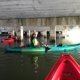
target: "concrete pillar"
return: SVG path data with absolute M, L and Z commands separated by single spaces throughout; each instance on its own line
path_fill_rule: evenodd
M 21 40 L 23 40 L 23 26 L 20 27 L 21 35 Z
M 30 35 L 32 35 L 34 31 L 35 30 L 30 30 Z
M 63 25 L 62 37 L 63 38 L 67 37 L 66 36 L 67 28 L 66 24 L 64 27 Z
M 17 34 L 17 40 L 22 41 L 23 39 L 23 26 L 20 26 L 20 29 L 18 29 Z
M 50 42 L 55 42 L 56 40 L 56 26 L 51 26 L 50 29 Z
M 55 26 L 57 23 L 57 19 L 55 14 L 55 18 L 52 18 L 52 20 L 50 28 L 50 42 L 56 43 L 56 26 Z
M 43 36 L 43 32 L 41 30 L 40 34 L 41 32 L 41 36 Z
M 47 30 L 45 30 L 44 33 L 44 38 L 48 37 L 47 36 Z
M 14 31 L 13 29 L 12 34 L 14 37 Z
M 47 37 L 47 30 L 46 30 L 42 32 L 41 31 L 41 35 L 45 38 Z
M 30 37 L 30 30 L 28 30 L 27 33 L 27 37 Z
M 62 38 L 65 38 L 66 31 L 64 29 L 62 32 Z

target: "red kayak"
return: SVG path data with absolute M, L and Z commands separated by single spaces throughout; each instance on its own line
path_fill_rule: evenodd
M 71 55 L 64 55 L 60 56 L 60 57 L 56 63 L 46 77 L 45 80 L 80 80 L 80 75 L 79 71 L 80 73 L 80 68 L 78 64 L 73 58 Z
M 7 39 L 1 40 L 1 42 L 6 43 L 11 43 L 15 41 L 15 39 L 14 38 L 11 38 Z

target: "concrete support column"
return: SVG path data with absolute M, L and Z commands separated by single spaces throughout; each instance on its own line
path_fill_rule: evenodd
M 47 30 L 46 30 L 42 32 L 44 33 L 43 34 L 44 38 L 48 37 L 47 36 Z
M 45 30 L 44 33 L 44 38 L 47 38 L 47 30 Z
M 14 31 L 13 29 L 12 34 L 14 37 Z
M 67 27 L 68 26 L 63 26 L 62 37 L 63 38 L 65 38 L 66 37 Z
M 21 35 L 20 33 L 21 37 L 21 40 L 23 40 L 23 26 L 20 27 Z
M 27 33 L 27 37 L 30 37 L 30 30 L 28 30 Z
M 57 20 L 56 15 L 54 19 L 53 17 L 51 21 L 53 22 L 51 22 L 50 31 L 50 42 L 56 43 L 56 26 L 55 25 L 57 24 Z
M 62 33 L 62 38 L 65 38 L 66 31 L 64 29 Z
M 51 42 L 55 42 L 56 40 L 56 26 L 51 26 L 50 29 L 50 40 Z
M 41 35 L 45 38 L 47 37 L 47 30 L 46 30 L 42 32 L 41 31 Z
M 17 40 L 22 41 L 23 39 L 23 26 L 20 26 L 20 29 L 18 29 L 17 34 Z

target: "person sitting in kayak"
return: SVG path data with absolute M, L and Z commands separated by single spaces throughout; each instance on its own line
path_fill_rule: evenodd
M 13 38 L 12 34 L 10 32 L 8 35 L 8 38 Z
M 35 33 L 34 31 L 31 37 L 31 44 L 35 47 L 39 47 L 43 46 L 47 48 L 48 49 L 50 49 L 47 45 L 42 42 L 39 42 L 37 39 L 38 32 L 35 31 Z
M 17 36 L 14 37 L 12 33 L 10 32 L 8 35 L 8 39 L 11 38 L 15 39 L 16 40 L 17 40 Z
M 32 35 L 31 36 L 31 45 L 35 47 L 39 47 L 39 43 L 37 39 L 38 32 L 34 31 Z
M 12 38 L 11 33 L 10 35 L 9 33 L 8 38 Z
M 11 34 L 13 33 L 9 33 L 7 39 L 13 38 L 11 39 L 17 40 L 17 38 L 16 38 Z

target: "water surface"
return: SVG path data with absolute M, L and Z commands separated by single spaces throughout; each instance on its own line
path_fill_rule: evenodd
M 44 79 L 55 63 L 59 57 L 63 54 L 65 53 L 59 53 L 47 55 L 31 55 L 27 54 L 29 55 L 17 53 L 4 53 L 4 49 L 8 47 L 11 47 L 18 46 L 26 44 L 30 42 L 30 39 L 28 38 L 24 38 L 24 41 L 22 42 L 16 42 L 12 44 L 6 44 L 0 43 L 1 47 L 0 45 L 0 79 L 3 80 L 44 80 Z M 71 54 L 76 61 L 80 64 L 80 54 L 77 52 L 72 53 L 74 52 L 70 53 L 67 54 Z M 56 42 L 56 44 L 63 43 L 64 45 L 67 44 L 74 44 L 76 43 L 72 43 L 69 41 L 64 40 L 66 39 L 60 39 L 58 38 Z M 54 45 L 54 43 L 50 43 L 49 38 L 47 40 L 47 38 L 45 39 L 41 37 L 42 38 L 38 38 L 38 39 L 43 41 L 47 44 L 51 44 Z M 5 38 L 7 37 L 3 37 L 1 38 L 0 39 L 1 40 Z

